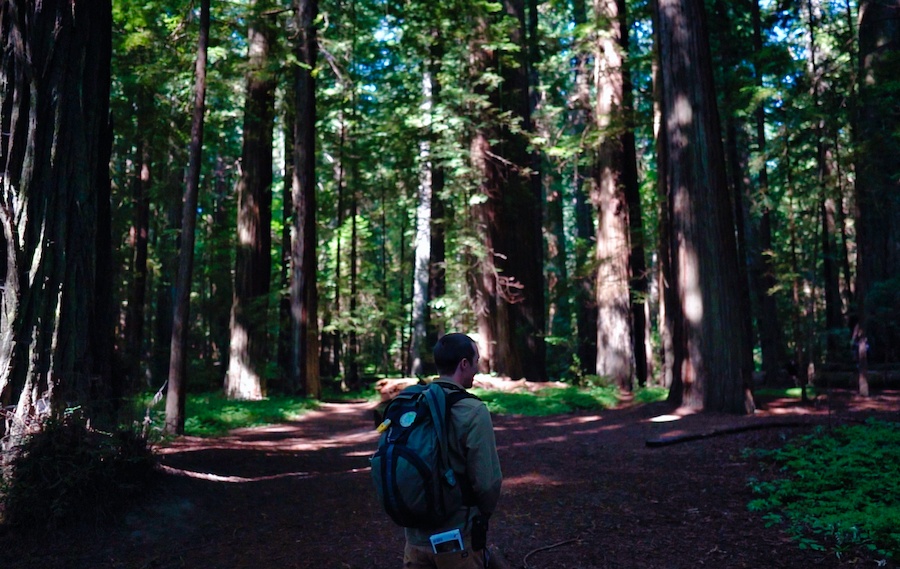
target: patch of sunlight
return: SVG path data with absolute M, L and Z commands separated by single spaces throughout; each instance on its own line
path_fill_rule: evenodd
M 349 452 L 344 454 L 344 456 L 349 457 L 363 457 L 367 458 L 372 456 L 375 452 L 371 450 L 361 450 L 359 451 Z
M 524 475 L 508 478 L 504 478 L 503 483 L 504 487 L 531 486 L 559 486 L 563 483 L 541 474 L 533 473 L 529 473 Z
M 657 423 L 661 423 L 677 421 L 683 418 L 681 416 L 668 414 L 664 414 L 651 418 L 649 422 Z
M 565 427 L 577 424 L 583 424 L 601 421 L 602 417 L 598 415 L 594 415 L 590 416 L 583 416 L 567 418 L 565 420 L 548 422 L 544 423 L 545 426 L 550 427 Z
M 683 276 L 684 285 L 684 292 L 683 309 L 685 316 L 689 322 L 699 325 L 703 317 L 704 309 L 699 274 L 699 263 L 695 252 L 688 250 L 683 250 L 682 255 L 683 259 L 681 268 Z

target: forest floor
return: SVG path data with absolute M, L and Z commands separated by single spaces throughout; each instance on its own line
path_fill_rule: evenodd
M 677 415 L 667 404 L 623 404 L 615 409 L 541 418 L 502 416 L 493 418 L 505 482 L 498 511 L 492 519 L 489 541 L 516 568 L 630 569 L 898 567 L 867 551 L 845 551 L 840 559 L 832 552 L 803 550 L 778 527 L 768 527 L 761 514 L 748 511 L 750 477 L 764 475 L 763 465 L 743 449 L 778 447 L 788 437 L 812 431 L 814 425 L 835 425 L 875 416 L 896 421 L 900 407 L 900 392 L 882 392 L 864 400 L 848 392 L 834 391 L 807 405 L 785 400 L 767 401 L 759 412 L 748 417 L 713 414 Z M 328 403 L 298 421 L 270 427 L 240 430 L 218 439 L 181 438 L 159 450 L 163 472 L 158 483 L 124 519 L 108 527 L 84 527 L 40 535 L 0 534 L 0 568 L 185 568 L 242 569 L 295 568 L 398 569 L 402 564 L 403 535 L 375 503 L 367 462 L 376 442 L 371 403 Z M 708 433 L 726 429 L 719 435 L 655 447 L 646 444 L 659 437 Z

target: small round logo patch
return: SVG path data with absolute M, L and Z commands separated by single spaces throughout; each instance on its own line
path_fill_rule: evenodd
M 417 415 L 415 411 L 410 411 L 403 414 L 400 418 L 400 425 L 403 427 L 408 427 L 412 425 L 416 419 Z

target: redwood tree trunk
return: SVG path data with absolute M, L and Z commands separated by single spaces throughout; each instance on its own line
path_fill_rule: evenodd
M 427 115 L 426 128 L 430 130 L 424 133 L 419 145 L 419 181 L 416 214 L 416 229 L 414 245 L 413 285 L 412 294 L 412 328 L 410 342 L 410 371 L 412 375 L 421 376 L 424 372 L 424 363 L 427 358 L 428 348 L 426 343 L 429 314 L 428 304 L 430 299 L 428 295 L 431 260 L 433 201 L 433 159 L 430 127 L 433 105 L 432 76 L 429 70 L 423 76 L 423 112 Z
M 594 229 L 592 208 L 586 194 L 585 175 L 588 167 L 576 161 L 572 183 L 575 200 L 575 225 L 576 241 L 574 251 L 575 265 L 577 272 L 573 275 L 575 283 L 576 324 L 577 328 L 576 351 L 581 373 L 592 374 L 596 372 L 597 347 L 597 310 L 595 288 L 596 270 L 589 270 L 593 265 L 589 260 L 588 254 L 596 237 Z M 589 46 L 577 45 L 573 74 L 574 76 L 575 94 L 573 102 L 574 112 L 573 127 L 578 134 L 583 133 L 587 125 L 592 119 L 592 108 L 590 82 L 590 74 L 586 64 L 591 57 Z M 587 12 L 584 0 L 573 0 L 573 22 L 576 27 L 585 25 L 587 19 Z
M 674 288 L 673 302 L 665 310 L 675 314 L 675 325 L 681 329 L 675 333 L 675 364 L 680 368 L 669 397 L 686 407 L 699 410 L 745 413 L 753 410 L 750 386 L 751 362 L 746 346 L 743 316 L 747 307 L 742 305 L 740 275 L 735 238 L 735 225 L 725 176 L 724 157 L 717 111 L 703 4 L 701 0 L 658 0 L 658 10 L 662 91 L 662 125 L 665 130 L 666 160 L 662 173 L 667 193 L 669 254 L 671 262 L 668 280 Z
M 283 291 L 289 291 L 291 280 L 291 243 L 293 210 L 294 212 L 292 189 L 294 174 L 294 113 L 292 107 L 287 107 L 283 117 L 283 127 L 285 166 L 283 182 L 282 235 L 279 278 L 279 288 Z M 290 294 L 281 293 L 279 297 L 279 328 L 277 358 L 280 378 L 279 387 L 283 392 L 293 394 L 300 392 L 299 378 L 292 373 L 292 334 L 291 301 Z
M 276 80 L 271 69 L 270 52 L 274 38 L 274 31 L 264 12 L 269 6 L 266 2 L 259 0 L 249 7 L 253 17 L 248 32 L 249 54 L 243 134 L 242 168 L 238 188 L 237 246 L 234 277 L 234 287 L 230 327 L 231 331 L 229 367 L 225 380 L 225 395 L 232 399 L 259 400 L 265 395 L 265 370 L 267 362 L 267 319 L 271 266 L 271 202 L 274 107 Z
M 138 142 L 135 179 L 133 183 L 134 191 L 134 222 L 130 232 L 129 241 L 133 249 L 131 265 L 131 279 L 125 325 L 126 355 L 130 381 L 136 381 L 140 374 L 143 345 L 144 317 L 146 306 L 148 246 L 150 201 L 148 193 L 150 184 L 151 164 L 149 142 L 143 138 Z M 145 132 L 143 122 L 140 118 L 142 113 L 147 111 L 139 101 L 138 106 L 138 136 Z
M 543 254 L 540 195 L 530 176 L 538 174 L 527 169 L 533 163 L 524 134 L 511 129 L 507 123 L 492 115 L 473 140 L 473 159 L 482 179 L 484 202 L 480 207 L 485 246 L 480 288 L 485 297 L 480 316 L 484 332 L 488 330 L 494 345 L 489 357 L 493 371 L 516 379 L 525 377 L 539 381 L 545 379 L 544 331 L 545 327 L 542 262 Z M 499 65 L 499 53 L 486 46 L 476 48 L 477 71 L 499 70 L 503 87 L 486 90 L 493 112 L 507 112 L 519 120 L 526 131 L 530 128 L 527 64 L 521 60 L 519 66 Z M 516 24 L 510 34 L 511 41 L 524 48 L 524 1 L 517 0 L 506 3 L 507 16 Z M 521 57 L 527 50 L 521 49 L 516 56 Z
M 818 23 L 816 19 L 817 9 L 811 0 L 807 0 L 806 4 L 809 30 L 809 70 L 812 77 L 811 95 L 815 112 L 819 117 L 815 124 L 817 173 L 820 196 L 820 207 L 821 239 L 823 274 L 822 276 L 825 295 L 825 310 L 827 334 L 825 359 L 834 359 L 839 353 L 846 336 L 844 330 L 842 304 L 840 293 L 834 199 L 831 195 L 832 175 L 831 168 L 832 152 L 827 143 L 829 138 L 826 134 L 826 122 L 821 109 L 821 98 L 828 87 L 817 62 L 818 50 L 816 31 Z
M 856 192 L 858 211 L 857 225 L 858 241 L 858 271 L 857 275 L 858 329 L 854 335 L 859 345 L 860 364 L 866 359 L 887 359 L 900 342 L 896 332 L 891 335 L 889 326 L 878 326 L 873 318 L 872 293 L 880 285 L 900 274 L 900 164 L 900 143 L 895 136 L 900 124 L 897 102 L 900 91 L 897 81 L 900 70 L 900 0 L 863 0 L 859 9 L 859 62 L 860 66 L 857 181 Z M 861 393 L 868 394 L 867 374 L 861 369 L 859 387 Z
M 431 202 L 430 233 L 429 290 L 428 296 L 431 301 L 442 298 L 446 293 L 446 278 L 445 263 L 446 245 L 445 241 L 448 216 L 442 195 L 445 184 L 445 173 L 443 165 L 434 159 L 431 164 L 431 185 L 432 189 Z M 436 105 L 440 101 L 441 89 L 440 76 L 443 47 L 439 33 L 435 30 L 431 57 L 432 97 Z M 427 346 L 434 346 L 438 339 L 446 332 L 444 318 L 440 309 L 430 308 L 427 329 Z M 433 357 L 425 367 L 426 372 L 434 371 Z
M 316 109 L 315 76 L 317 45 L 315 22 L 318 11 L 318 0 L 297 0 L 297 27 L 299 34 L 296 45 L 297 60 L 305 65 L 296 67 L 295 84 L 294 176 L 292 187 L 293 213 L 291 259 L 292 373 L 295 378 L 291 383 L 303 386 L 305 396 L 316 398 L 321 397 L 321 386 L 319 374 L 316 272 L 316 244 L 315 131 Z
M 761 103 L 754 112 L 757 154 L 760 165 L 758 188 L 759 196 L 755 201 L 760 204 L 759 221 L 755 222 L 755 215 L 750 218 L 749 234 L 754 237 L 748 244 L 751 256 L 750 274 L 753 293 L 758 305 L 757 323 L 765 382 L 769 384 L 778 380 L 783 357 L 783 336 L 775 298 L 772 292 L 776 285 L 775 275 L 770 256 L 764 253 L 772 249 L 772 215 L 769 195 L 768 172 L 765 160 L 759 158 L 766 156 L 765 117 L 765 108 Z M 753 42 L 755 55 L 759 57 L 763 48 L 759 0 L 753 0 L 751 4 L 753 28 Z M 754 72 L 756 85 L 760 90 L 763 86 L 762 71 L 755 67 Z
M 165 431 L 170 434 L 180 434 L 184 433 L 187 360 L 187 349 L 189 325 L 191 283 L 193 268 L 196 223 L 205 109 L 207 51 L 209 42 L 210 12 L 210 0 L 201 0 L 200 25 L 197 56 L 195 68 L 195 82 L 188 170 L 183 206 L 179 261 L 174 308 L 166 405 Z
M 628 37 L 624 0 L 603 0 L 595 3 L 596 17 L 609 28 L 599 35 L 595 59 L 597 84 L 597 103 L 594 119 L 602 140 L 595 165 L 592 197 L 598 212 L 596 251 L 597 267 L 596 295 L 598 309 L 596 374 L 612 378 L 623 391 L 631 391 L 634 382 L 636 358 L 641 359 L 644 380 L 646 372 L 643 345 L 643 325 L 636 335 L 633 325 L 635 312 L 639 312 L 643 324 L 643 308 L 633 312 L 631 291 L 632 275 L 631 213 L 633 208 L 639 217 L 638 186 L 634 137 L 631 131 L 629 83 L 625 61 L 627 55 Z M 642 269 L 642 259 L 638 266 Z
M 108 171 L 111 140 L 109 101 L 112 16 L 110 1 L 83 2 L 47 1 L 38 3 L 8 0 L 0 4 L 0 132 L 0 241 L 6 261 L 0 265 L 3 284 L 0 300 L 0 402 L 18 404 L 6 427 L 13 443 L 33 425 L 33 420 L 73 400 L 83 403 L 90 413 L 92 398 L 111 396 L 110 381 L 112 296 L 110 282 L 110 248 Z

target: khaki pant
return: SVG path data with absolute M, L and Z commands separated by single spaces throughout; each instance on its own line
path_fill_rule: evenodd
M 484 550 L 474 552 L 466 539 L 467 550 L 435 554 L 430 546 L 424 547 L 407 543 L 404 552 L 403 569 L 484 569 Z

